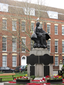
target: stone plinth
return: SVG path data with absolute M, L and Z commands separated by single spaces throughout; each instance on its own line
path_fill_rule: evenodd
M 42 64 L 36 64 L 35 67 L 35 74 L 36 78 L 37 76 L 42 77 L 44 77 L 44 65 Z
M 27 74 L 28 74 L 28 76 L 35 75 L 36 77 L 44 77 L 45 75 L 53 75 L 53 56 L 50 56 L 50 52 L 48 51 L 47 48 L 44 49 L 44 48 L 33 48 L 32 51 L 30 51 L 30 56 L 27 57 L 27 63 L 28 65 L 27 65 Z M 46 71 L 48 71 L 46 72 Z M 47 73 L 47 72 L 49 72 Z M 47 70 L 46 70 L 47 69 Z
M 30 50 L 30 55 L 33 54 L 37 56 L 40 56 L 46 54 L 50 55 L 50 52 L 46 49 L 48 48 L 43 49 L 45 48 L 33 48 L 31 52 Z

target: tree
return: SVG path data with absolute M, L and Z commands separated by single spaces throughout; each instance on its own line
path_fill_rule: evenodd
M 15 2 L 10 0 L 11 4 L 12 4 L 15 6 L 9 5 L 10 9 L 9 8 L 10 12 L 11 13 L 6 14 L 8 15 L 4 14 L 4 17 L 6 17 L 8 22 L 7 23 L 7 28 L 6 33 L 8 33 L 8 38 L 7 36 L 8 42 L 14 42 L 16 41 L 12 40 L 13 37 L 17 39 L 17 43 L 18 47 L 17 45 L 18 49 L 17 47 L 17 52 L 19 55 L 19 66 L 20 64 L 20 58 L 21 52 L 21 48 L 25 48 L 27 50 L 26 53 L 29 53 L 30 49 L 30 44 L 32 43 L 28 42 L 27 45 L 23 42 L 21 36 L 23 36 L 24 33 L 25 38 L 27 36 L 29 40 L 30 41 L 31 41 L 30 36 L 31 38 L 31 34 L 32 34 L 34 30 L 34 25 L 36 21 L 36 19 L 39 17 L 40 20 L 43 20 L 40 18 L 42 18 L 40 14 L 41 12 L 41 6 L 39 4 L 39 0 L 38 1 L 38 5 L 35 5 L 34 3 L 33 7 L 30 0 L 30 3 L 25 2 L 24 4 L 22 1 L 22 4 L 16 1 Z M 24 30 L 23 34 L 21 31 L 22 25 L 25 26 L 22 24 L 26 24 L 26 30 Z M 8 44 L 8 50 L 13 46 L 9 44 Z M 34 13 L 36 10 L 37 14 L 36 17 L 32 16 L 36 14 Z M 1 33 L 3 34 L 1 35 L 5 35 L 5 33 Z M 10 49 L 10 53 L 13 53 L 11 51 Z M 34 21 L 32 24 L 31 21 Z M 10 3 L 8 1 L 5 2 Z M 22 23 L 21 21 L 22 19 L 23 21 Z M 16 25 L 17 26 L 17 30 L 16 27 Z M 11 28 L 13 28 L 13 32 L 12 29 Z M 23 22 L 25 22 L 26 20 L 26 23 Z M 12 25 L 11 23 L 12 21 Z M 31 29 L 32 27 L 33 29 Z M 2 28 L 1 31 L 2 32 Z M 11 24 L 8 24 L 9 23 Z M 17 25 L 18 24 L 18 27 Z M 18 31 L 15 31 L 16 30 Z

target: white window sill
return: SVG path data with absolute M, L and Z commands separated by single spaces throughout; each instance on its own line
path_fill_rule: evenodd
M 14 52 L 18 52 L 16 51 L 11 51 Z
M 25 53 L 27 51 L 22 51 L 22 53 Z
M 54 52 L 57 53 L 59 52 Z
M 16 66 L 11 66 L 14 67 L 18 67 Z
M 4 52 L 8 52 L 6 51 L 1 51 Z

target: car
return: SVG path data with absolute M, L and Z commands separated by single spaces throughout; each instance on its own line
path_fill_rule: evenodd
M 0 67 L 0 71 L 5 73 L 9 73 L 14 72 L 14 69 L 12 69 L 8 67 Z
M 19 66 L 15 68 L 15 72 L 19 72 L 19 70 L 20 66 Z
M 20 66 L 19 66 L 15 68 L 15 72 L 18 72 L 27 71 L 27 65 L 22 65 Z

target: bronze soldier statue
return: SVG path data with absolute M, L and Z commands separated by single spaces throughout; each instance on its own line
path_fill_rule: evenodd
M 51 37 L 47 34 L 49 33 L 47 33 L 39 26 L 40 24 L 40 22 L 37 22 L 36 25 L 35 31 L 34 32 L 31 37 L 31 38 L 34 42 L 34 46 L 32 47 L 37 48 L 47 48 L 47 45 L 46 40 L 47 40 Z

